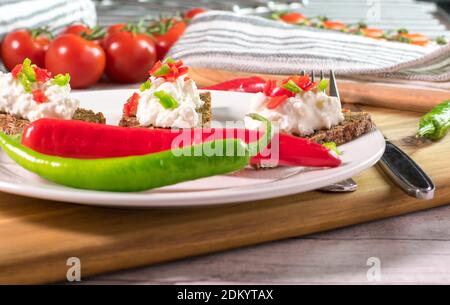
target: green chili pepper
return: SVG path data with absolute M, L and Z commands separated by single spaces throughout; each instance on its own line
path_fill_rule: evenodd
M 444 137 L 447 133 L 450 128 L 450 100 L 447 100 L 434 107 L 433 109 L 422 117 L 419 124 L 419 128 L 417 132 L 417 137 L 425 137 L 434 140 L 438 140 Z
M 58 157 L 42 154 L 21 145 L 19 137 L 8 136 L 0 131 L 0 145 L 8 156 L 26 169 L 50 181 L 70 187 L 95 190 L 125 192 L 140 191 L 205 177 L 232 172 L 243 168 L 249 164 L 251 157 L 257 154 L 267 146 L 273 135 L 273 130 L 270 122 L 259 115 L 251 114 L 252 119 L 264 121 L 266 125 L 266 132 L 259 140 L 248 144 L 239 139 L 223 139 L 192 146 L 139 156 L 97 159 L 79 159 Z M 212 154 L 203 153 L 206 145 L 220 153 Z
M 178 103 L 176 99 L 166 92 L 162 90 L 154 92 L 154 95 L 158 98 L 161 105 L 166 109 L 173 109 L 177 108 L 179 104 Z

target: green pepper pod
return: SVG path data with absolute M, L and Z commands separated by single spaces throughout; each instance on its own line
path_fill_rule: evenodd
M 417 137 L 425 137 L 434 140 L 438 140 L 446 135 L 450 127 L 450 100 L 447 100 L 434 107 L 433 109 L 422 117 L 419 124 L 419 128 L 417 132 Z
M 124 192 L 141 191 L 195 179 L 232 172 L 243 168 L 248 165 L 251 157 L 267 146 L 273 134 L 270 123 L 265 119 L 267 126 L 265 136 L 254 142 L 248 144 L 238 139 L 229 139 L 217 140 L 207 143 L 140 156 L 97 159 L 80 159 L 56 157 L 39 153 L 21 145 L 18 137 L 12 137 L 0 132 L 0 145 L 9 157 L 26 169 L 50 181 L 70 187 L 95 190 Z M 205 144 L 217 153 L 210 155 L 204 153 Z

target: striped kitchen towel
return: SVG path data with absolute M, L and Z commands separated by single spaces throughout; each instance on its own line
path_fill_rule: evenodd
M 97 19 L 95 6 L 92 0 L 79 0 L 75 1 L 69 0 L 0 0 L 0 38 L 10 31 L 23 28 L 32 28 L 48 26 L 52 31 L 57 32 L 61 29 L 69 24 L 76 22 L 81 22 L 91 26 L 95 26 Z
M 175 59 L 183 59 L 189 66 L 266 74 L 295 74 L 302 70 L 335 70 L 337 74 L 355 78 L 378 79 L 386 78 L 419 82 L 439 83 L 447 89 L 450 84 L 450 43 L 442 47 L 435 45 L 424 47 L 402 43 L 377 40 L 360 36 L 331 31 L 298 27 L 254 16 L 247 16 L 221 11 L 212 11 L 196 17 L 183 35 L 170 51 L 169 56 Z

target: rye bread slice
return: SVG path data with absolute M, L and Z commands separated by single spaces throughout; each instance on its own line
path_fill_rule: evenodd
M 306 137 L 304 137 L 320 144 L 327 142 L 334 142 L 338 145 L 340 145 L 351 141 L 366 133 L 370 132 L 375 126 L 373 122 L 369 113 L 365 112 L 353 112 L 343 109 L 344 121 L 340 124 L 329 129 L 319 130 L 313 134 Z M 273 166 L 262 166 L 259 164 L 253 164 L 252 167 L 259 170 L 264 169 L 270 168 Z
M 0 129 L 5 133 L 10 135 L 22 133 L 26 126 L 30 123 L 29 120 L 16 117 L 16 116 L 8 114 L 0 113 Z M 74 113 L 73 120 L 77 120 L 95 123 L 104 124 L 107 122 L 104 116 L 101 112 L 96 113 L 91 110 L 87 110 L 82 108 L 78 108 Z
M 209 127 L 211 120 L 212 116 L 211 105 L 211 96 L 210 92 L 202 92 L 204 93 L 200 93 L 200 98 L 204 103 L 202 107 L 196 110 L 200 115 L 201 113 L 202 119 L 202 127 Z M 126 116 L 125 113 L 122 117 L 120 123 L 119 121 L 119 126 L 126 127 L 140 127 L 139 123 L 136 117 L 134 116 Z M 148 127 L 152 129 L 152 126 Z
M 338 145 L 346 143 L 353 140 L 370 131 L 374 128 L 374 124 L 369 113 L 365 112 L 352 112 L 347 110 L 343 110 L 344 117 L 344 121 L 340 124 L 331 128 L 332 129 L 318 130 L 313 134 L 306 137 L 318 143 L 322 144 L 326 142 L 334 142 Z

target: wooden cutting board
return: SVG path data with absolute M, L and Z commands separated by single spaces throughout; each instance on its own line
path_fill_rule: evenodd
M 387 179 L 376 166 L 355 177 L 360 187 L 358 191 L 348 194 L 328 194 L 312 192 L 261 201 L 207 208 L 136 210 L 98 208 L 33 199 L 0 193 L 0 283 L 43 283 L 65 281 L 68 268 L 65 263 L 69 257 L 78 257 L 81 261 L 81 277 L 85 278 L 90 275 L 155 263 L 317 232 L 424 209 L 450 203 L 450 136 L 440 142 L 416 141 L 413 136 L 421 113 L 371 108 L 365 108 L 372 113 L 375 121 L 382 131 L 415 159 L 433 179 L 437 187 L 435 199 L 428 201 L 420 201 L 407 196 Z

